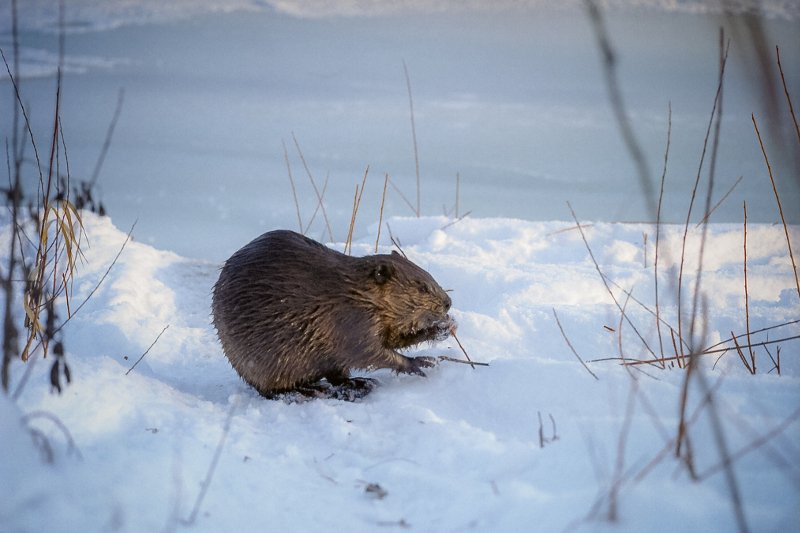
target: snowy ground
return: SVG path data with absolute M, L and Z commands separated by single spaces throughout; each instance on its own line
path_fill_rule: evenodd
M 67 327 L 64 339 L 74 381 L 60 396 L 48 392 L 49 361 L 39 361 L 17 402 L 0 394 L 0 531 L 179 531 L 191 516 L 200 491 L 207 488 L 190 530 L 199 531 L 597 531 L 735 531 L 735 514 L 706 405 L 689 428 L 696 471 L 702 480 L 693 482 L 671 451 L 684 370 L 647 367 L 630 374 L 615 361 L 588 363 L 596 381 L 569 350 L 554 319 L 554 308 L 575 349 L 585 360 L 619 356 L 619 328 L 626 357 L 650 357 L 610 299 L 573 223 L 468 218 L 446 228 L 446 218 L 392 219 L 388 223 L 409 256 L 452 292 L 459 337 L 472 358 L 491 366 L 474 368 L 444 361 L 424 378 L 379 372 L 380 387 L 360 403 L 320 400 L 293 404 L 263 399 L 242 383 L 226 361 L 210 324 L 210 293 L 219 265 L 185 258 L 136 242 L 129 243 L 101 288 Z M 748 375 L 735 352 L 704 358 L 706 379 L 714 387 L 713 404 L 722 424 L 747 522 L 752 531 L 791 531 L 800 523 L 800 452 L 798 339 L 781 343 L 782 375 L 778 376 L 764 348 L 757 348 L 758 375 Z M 800 318 L 800 307 L 781 226 L 748 226 L 749 328 L 755 330 Z M 745 331 L 741 226 L 711 225 L 701 282 L 708 300 L 707 346 Z M 603 272 L 652 308 L 654 227 L 605 223 L 586 226 L 586 236 Z M 87 260 L 76 280 L 73 301 L 85 299 L 118 252 L 126 235 L 110 221 L 86 214 Z M 679 256 L 681 227 L 668 226 L 660 253 L 662 315 L 668 323 L 676 323 L 669 268 Z M 654 351 L 659 351 L 653 316 L 631 299 L 625 311 Z M 55 458 L 48 465 L 20 422 L 24 412 L 26 425 L 46 434 Z M 753 342 L 797 336 L 800 329 L 797 323 L 754 336 Z M 461 356 L 452 340 L 418 349 L 423 354 Z M 692 231 L 688 245 L 687 272 L 696 270 L 699 234 Z M 355 254 L 370 253 L 375 229 L 354 247 Z M 222 449 L 210 485 L 203 484 L 220 442 Z M 693 385 L 688 413 L 695 413 L 703 394 Z M 18 362 L 12 367 L 13 391 L 26 368 Z M 169 328 L 136 367 L 127 372 L 168 324 Z M 75 451 L 50 416 L 62 421 L 74 441 Z M 617 521 L 607 519 L 616 494 Z M 792 242 L 800 246 L 800 229 L 792 227 Z M 6 223 L 0 248 L 9 239 Z M 664 352 L 673 353 L 667 334 Z M 622 305 L 626 295 L 614 289 Z

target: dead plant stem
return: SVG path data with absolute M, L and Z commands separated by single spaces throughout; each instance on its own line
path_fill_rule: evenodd
M 770 179 L 783 226 L 788 249 L 793 269 L 798 297 L 800 299 L 800 280 L 798 276 L 797 266 L 794 258 L 787 226 L 783 211 L 782 206 L 773 175 L 772 168 L 763 143 L 756 119 L 754 114 L 751 115 L 752 120 L 762 153 L 764 157 Z

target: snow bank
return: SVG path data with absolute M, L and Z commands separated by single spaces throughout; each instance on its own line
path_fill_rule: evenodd
M 491 364 L 476 368 L 444 361 L 422 378 L 377 372 L 381 387 L 359 403 L 322 400 L 293 404 L 264 400 L 242 383 L 225 359 L 210 323 L 210 293 L 219 265 L 191 260 L 135 242 L 129 243 L 105 282 L 66 329 L 65 342 L 74 380 L 59 397 L 48 392 L 48 361 L 39 361 L 17 403 L 1 395 L 0 522 L 2 531 L 173 531 L 191 515 L 227 423 L 229 427 L 215 471 L 195 519 L 194 531 L 371 531 L 406 527 L 418 531 L 556 531 L 571 527 L 579 531 L 731 531 L 736 525 L 728 486 L 722 472 L 705 474 L 720 461 L 706 408 L 689 429 L 699 483 L 691 480 L 670 451 L 645 470 L 675 436 L 683 370 L 648 367 L 631 375 L 615 361 L 590 363 L 596 381 L 571 354 L 554 319 L 554 309 L 577 352 L 586 360 L 619 355 L 620 314 L 603 285 L 574 224 L 496 219 L 450 221 L 437 218 L 392 218 L 387 224 L 410 258 L 429 270 L 452 294 L 459 337 L 473 359 Z M 735 457 L 734 470 L 749 526 L 755 531 L 789 530 L 800 521 L 800 456 L 798 340 L 782 342 L 782 376 L 777 376 L 763 347 L 757 350 L 759 374 L 747 375 L 734 352 L 704 360 L 730 453 L 740 453 L 774 430 L 767 443 Z M 800 308 L 780 226 L 748 227 L 748 275 L 751 330 L 797 320 Z M 708 300 L 706 345 L 744 331 L 741 227 L 715 224 L 709 228 L 703 283 Z M 652 308 L 654 230 L 644 225 L 588 224 L 584 230 L 603 273 Z M 108 219 L 85 215 L 89 244 L 72 301 L 85 299 L 116 255 L 126 236 Z M 681 228 L 665 227 L 660 255 L 662 314 L 673 325 L 676 313 L 670 279 L 679 258 Z M 652 349 L 658 351 L 655 323 L 648 310 L 629 299 L 626 311 Z M 650 357 L 628 324 L 622 324 L 622 347 L 627 357 Z M 53 450 L 52 464 L 45 462 L 25 425 L 45 435 Z M 461 356 L 450 340 L 415 350 L 421 354 Z M 754 336 L 757 341 L 799 335 L 796 323 Z M 686 272 L 695 272 L 700 232 L 689 235 Z M 371 253 L 376 231 L 353 246 L 354 254 Z M 617 484 L 617 521 L 609 522 L 610 495 Z M 695 386 L 690 390 L 690 414 L 703 399 Z M 163 330 L 163 335 L 132 372 L 126 373 Z M 51 417 L 56 416 L 70 432 L 76 451 Z M 25 368 L 18 362 L 12 367 L 13 389 Z M 800 231 L 791 228 L 793 242 L 800 242 Z M 388 231 L 384 230 L 382 248 L 388 250 Z M 622 305 L 626 294 L 613 289 Z M 673 351 L 667 334 L 664 351 Z

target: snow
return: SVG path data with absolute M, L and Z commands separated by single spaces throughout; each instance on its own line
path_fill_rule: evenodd
M 422 378 L 375 371 L 381 386 L 361 401 L 318 400 L 296 403 L 266 400 L 242 383 L 224 357 L 210 322 L 210 293 L 219 264 L 187 258 L 135 241 L 129 242 L 97 292 L 65 328 L 64 341 L 74 382 L 59 396 L 48 391 L 49 361 L 38 361 L 17 401 L 0 394 L 0 530 L 4 532 L 65 531 L 175 531 L 183 529 L 203 489 L 207 489 L 190 528 L 195 531 L 366 531 L 408 529 L 414 531 L 732 531 L 737 527 L 724 471 L 706 474 L 722 460 L 698 382 L 690 388 L 688 413 L 700 412 L 689 429 L 698 481 L 692 481 L 671 450 L 660 456 L 676 433 L 684 370 L 649 366 L 630 372 L 617 361 L 588 362 L 596 381 L 569 350 L 555 320 L 554 310 L 575 349 L 585 361 L 620 355 L 619 342 L 627 358 L 651 358 L 606 291 L 574 222 L 533 222 L 502 218 L 450 220 L 443 217 L 390 218 L 381 232 L 381 251 L 390 250 L 389 229 L 408 255 L 452 292 L 459 339 L 473 359 L 490 365 L 476 368 L 444 361 Z M 713 404 L 721 421 L 748 524 L 752 531 L 790 531 L 800 523 L 800 452 L 798 340 L 782 342 L 782 375 L 778 376 L 763 348 L 757 348 L 758 374 L 748 375 L 734 352 L 703 358 L 703 374 L 714 389 Z M 748 225 L 749 329 L 755 330 L 799 319 L 800 307 L 781 225 Z M 706 346 L 745 331 L 741 225 L 713 224 L 708 227 L 701 286 L 708 302 Z M 585 235 L 602 272 L 652 309 L 655 227 L 641 224 L 584 223 Z M 122 247 L 128 228 L 116 228 L 111 220 L 86 213 L 87 255 L 74 284 L 73 302 L 83 301 Z M 675 277 L 683 226 L 663 226 L 659 261 L 661 317 L 676 325 Z M 625 312 L 654 351 L 659 351 L 654 319 L 647 309 L 630 299 Z M 690 228 L 684 284 L 684 313 L 688 316 L 702 230 Z M 452 339 L 410 351 L 415 354 L 463 356 Z M 800 334 L 797 323 L 752 336 L 754 341 L 775 340 Z M 373 252 L 377 224 L 352 246 L 355 256 Z M 54 455 L 49 463 L 32 440 L 31 427 L 45 435 Z M 609 496 L 620 478 L 616 521 L 609 521 Z M 11 368 L 13 392 L 26 368 L 19 360 Z M 795 248 L 800 244 L 800 228 L 792 226 L 789 233 Z M 221 453 L 208 485 L 204 484 L 217 449 Z M 7 242 L 10 227 L 4 220 L 0 244 Z M 624 305 L 627 296 L 612 284 L 616 298 Z M 668 333 L 663 351 L 673 354 Z

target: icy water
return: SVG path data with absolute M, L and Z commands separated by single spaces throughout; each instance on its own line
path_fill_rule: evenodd
M 326 207 L 336 241 L 345 239 L 355 189 L 370 166 L 355 235 L 377 221 L 384 174 L 415 204 L 415 168 L 403 61 L 411 77 L 421 177 L 422 214 L 439 214 L 455 206 L 456 174 L 460 175 L 459 211 L 478 217 L 513 217 L 534 220 L 569 219 L 568 200 L 582 220 L 641 221 L 654 220 L 609 105 L 598 47 L 587 15 L 578 10 L 344 18 L 298 19 L 266 9 L 257 12 L 204 15 L 185 20 L 68 33 L 61 113 L 71 175 L 76 180 L 91 175 L 121 88 L 125 101 L 99 181 L 102 199 L 117 225 L 124 228 L 138 220 L 136 238 L 185 255 L 218 261 L 268 228 L 298 226 L 282 143 L 287 147 L 304 222 L 310 220 L 316 199 L 293 140 L 294 135 L 320 188 L 328 176 Z M 665 192 L 664 219 L 675 222 L 685 219 L 717 85 L 720 23 L 733 38 L 724 87 L 722 132 L 716 167 L 715 203 L 741 175 L 742 182 L 711 218 L 717 222 L 741 222 L 743 200 L 747 200 L 749 221 L 777 222 L 775 201 L 751 121 L 751 112 L 760 118 L 788 219 L 800 223 L 798 165 L 780 147 L 798 151 L 785 111 L 777 128 L 769 121 L 759 83 L 763 78 L 733 20 L 703 15 L 616 11 L 608 15 L 608 28 L 617 54 L 621 84 L 636 136 L 644 151 L 653 181 L 661 178 L 667 131 L 668 104 L 672 105 L 672 134 Z M 52 125 L 57 34 L 28 29 L 22 33 L 23 58 L 29 74 L 20 84 L 40 150 L 45 154 Z M 796 21 L 768 20 L 767 44 L 778 44 L 795 104 L 800 104 L 800 26 Z M 7 77 L 0 82 L 0 130 L 9 136 L 13 98 Z M 413 214 L 401 196 L 390 186 L 385 215 Z M 319 215 L 310 235 L 328 240 Z M 702 196 L 693 212 L 703 211 Z M 8 51 L 8 34 L 1 44 Z

